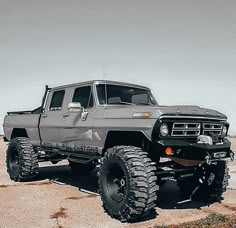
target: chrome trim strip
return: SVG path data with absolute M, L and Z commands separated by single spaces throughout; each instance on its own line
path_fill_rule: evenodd
M 200 131 L 200 129 L 195 128 L 197 129 L 189 128 L 184 128 L 182 129 L 173 129 L 173 131 Z M 211 129 L 211 131 L 212 131 L 212 130 Z
M 187 122 L 183 123 L 182 122 L 180 123 L 174 122 L 173 127 L 173 128 L 178 129 L 200 129 L 201 124 L 199 123 L 191 123 L 193 122 L 185 123 Z M 180 124 L 185 125 L 185 127 L 176 127 L 176 125 L 177 125 Z M 196 127 L 188 127 L 188 125 L 196 125 Z
M 203 135 L 206 135 L 207 131 L 209 133 L 213 132 L 211 133 L 216 132 L 217 132 L 218 135 L 221 135 L 222 133 L 222 131 L 220 130 L 203 130 Z
M 223 124 L 208 123 L 204 123 L 203 126 L 204 129 L 211 130 L 222 130 L 223 128 Z M 212 127 L 214 128 L 210 127 L 211 128 L 207 127 L 206 126 L 206 125 L 215 126 L 220 126 L 220 128 L 218 128 Z
M 171 131 L 171 136 L 198 136 L 200 135 L 200 131 L 201 125 L 200 123 L 187 122 L 183 122 L 179 123 L 178 122 L 174 122 L 173 124 L 172 133 Z M 188 127 L 192 125 L 196 127 Z M 181 134 L 177 134 L 178 131 Z M 178 125 L 182 125 L 183 126 L 178 126 Z
M 164 118 L 173 118 L 171 119 L 178 118 L 176 119 L 180 118 L 195 119 L 202 119 L 217 120 L 225 121 L 228 119 L 217 118 L 211 117 L 197 116 L 196 117 L 190 116 L 160 116 L 159 120 L 160 118 L 160 120 Z
M 200 131 L 199 130 L 197 134 L 186 134 L 188 133 L 182 134 L 175 134 L 172 132 L 171 136 L 175 136 L 184 137 L 192 137 L 199 136 L 200 135 Z

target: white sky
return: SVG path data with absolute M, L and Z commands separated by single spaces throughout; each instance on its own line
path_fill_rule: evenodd
M 236 0 L 210 0 L 167 0 L 163 1 L 155 0 L 88 0 L 84 1 L 76 0 L 31 0 L 27 1 L 23 0 L 0 0 L 0 120 L 1 124 L 7 111 L 31 109 L 39 106 L 44 92 L 44 84 L 52 86 L 93 79 L 108 79 L 142 84 L 150 87 L 160 104 L 171 105 L 182 104 L 197 105 L 218 110 L 228 115 L 231 126 L 230 134 L 236 134 L 236 12 Z

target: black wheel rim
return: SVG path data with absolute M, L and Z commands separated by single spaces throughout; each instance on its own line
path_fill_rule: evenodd
M 113 200 L 119 203 L 120 202 L 125 198 L 127 190 L 127 182 L 126 178 L 125 173 L 120 165 L 116 164 L 111 167 L 110 168 L 107 174 L 107 189 L 110 196 Z
M 15 147 L 12 151 L 10 158 L 10 164 L 9 164 L 11 172 L 15 175 L 18 173 L 19 169 L 19 154 L 16 148 Z

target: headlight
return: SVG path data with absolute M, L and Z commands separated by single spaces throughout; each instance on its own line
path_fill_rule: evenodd
M 167 136 L 169 134 L 169 130 L 167 124 L 163 123 L 160 127 L 160 134 L 163 136 Z
M 228 131 L 227 126 L 223 126 L 222 135 L 223 136 L 227 136 L 227 129 Z

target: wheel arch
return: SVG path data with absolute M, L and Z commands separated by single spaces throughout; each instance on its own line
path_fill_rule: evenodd
M 124 145 L 135 146 L 141 148 L 145 151 L 149 151 L 152 142 L 151 141 L 142 131 L 119 131 L 113 130 L 107 132 L 107 135 L 103 149 L 103 155 L 107 149 L 112 147 L 120 145 Z
M 22 137 L 29 138 L 28 135 L 28 134 L 25 128 L 14 128 L 11 135 L 11 139 L 18 137 Z

